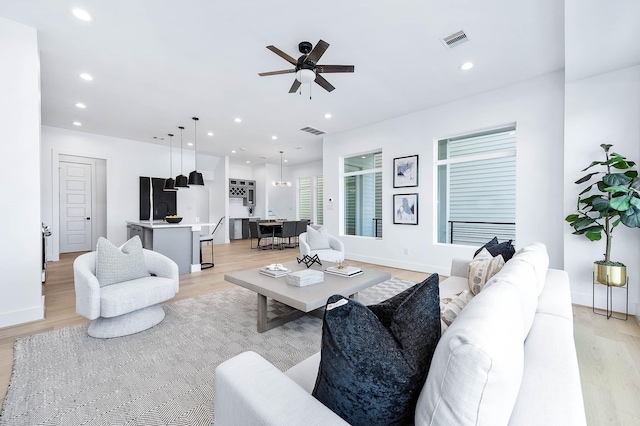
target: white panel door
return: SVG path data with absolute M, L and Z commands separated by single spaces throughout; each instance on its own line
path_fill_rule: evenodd
M 91 220 L 91 187 L 91 164 L 60 162 L 60 253 L 86 251 L 92 251 Z

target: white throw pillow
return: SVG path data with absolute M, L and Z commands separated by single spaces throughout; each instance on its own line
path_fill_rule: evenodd
M 140 238 L 136 235 L 119 248 L 114 245 L 106 239 L 101 236 L 98 240 L 96 250 L 96 276 L 101 287 L 117 283 L 150 276 L 145 263 L 142 244 Z
M 471 292 L 476 295 L 482 290 L 489 279 L 499 272 L 505 264 L 504 258 L 500 255 L 493 257 L 487 249 L 483 248 L 474 258 L 469 264 L 469 268 L 468 281 Z
M 317 230 L 310 226 L 307 226 L 307 242 L 311 250 L 315 250 L 330 249 L 329 236 L 328 232 L 322 226 Z
M 446 330 L 456 318 L 465 306 L 470 302 L 474 295 L 470 290 L 465 290 L 452 298 L 441 299 L 440 303 L 441 321 L 441 329 L 443 333 Z

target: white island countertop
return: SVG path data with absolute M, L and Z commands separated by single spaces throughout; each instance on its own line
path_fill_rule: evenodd
M 200 230 L 201 227 L 206 226 L 215 226 L 217 223 L 209 223 L 205 222 L 191 223 L 182 221 L 179 223 L 174 224 L 166 222 L 162 220 L 155 220 L 151 221 L 147 220 L 142 220 L 140 221 L 128 221 L 125 223 L 132 225 L 138 225 L 147 228 L 155 229 L 168 228 L 185 227 L 192 228 L 192 230 Z

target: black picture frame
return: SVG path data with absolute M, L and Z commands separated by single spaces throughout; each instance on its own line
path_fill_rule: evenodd
M 410 155 L 412 156 L 398 157 L 393 159 L 393 171 L 394 175 L 393 180 L 393 188 L 413 187 L 417 187 L 419 183 L 418 178 L 419 169 L 418 165 L 419 155 Z
M 393 215 L 393 224 L 414 225 L 418 225 L 418 218 L 419 214 L 418 205 L 418 193 L 412 193 L 408 194 L 393 194 L 393 206 L 394 210 Z

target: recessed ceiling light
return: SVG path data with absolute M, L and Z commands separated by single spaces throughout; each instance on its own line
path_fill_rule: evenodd
M 251 162 L 248 160 L 246 160 L 246 163 L 248 164 Z
M 208 132 L 207 134 L 208 136 L 212 136 L 215 134 L 212 132 Z
M 192 142 L 188 142 L 188 146 L 193 146 L 193 143 Z
M 329 113 L 327 113 L 324 115 L 325 116 L 323 117 L 328 119 L 332 117 L 333 116 Z
M 237 123 L 240 123 L 242 121 L 241 118 L 237 117 L 233 120 Z
M 72 14 L 78 19 L 87 22 L 91 21 L 92 19 L 91 15 L 89 13 L 82 9 L 77 8 L 72 10 Z
M 287 158 L 286 160 L 285 158 L 284 162 L 288 162 Z
M 279 138 L 275 135 L 274 135 L 270 138 L 273 140 L 277 140 Z
M 76 121 L 72 123 L 73 125 L 77 126 L 81 126 L 83 125 L 79 122 Z
M 233 150 L 230 152 L 235 154 L 236 152 L 236 150 Z
M 86 105 L 82 103 L 76 103 L 75 106 L 82 109 L 86 108 Z
M 460 66 L 460 69 L 464 71 L 469 70 L 474 67 L 473 63 L 469 62 L 466 62 Z
M 83 80 L 90 81 L 94 80 L 93 79 L 93 78 L 90 74 L 86 73 L 81 73 L 80 76 Z

